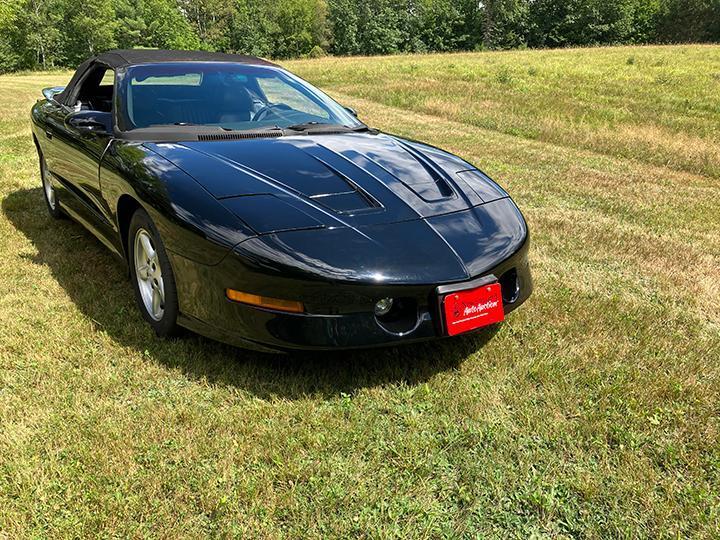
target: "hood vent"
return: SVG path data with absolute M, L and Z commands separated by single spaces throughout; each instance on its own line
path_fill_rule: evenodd
M 197 141 L 214 141 L 235 140 L 252 139 L 274 137 L 279 137 L 283 135 L 282 131 L 274 131 L 258 132 L 237 132 L 221 133 L 199 134 L 197 136 Z

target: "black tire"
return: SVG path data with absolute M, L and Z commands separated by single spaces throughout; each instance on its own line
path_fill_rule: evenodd
M 47 167 L 46 162 L 42 153 L 38 151 L 39 164 L 42 187 L 43 196 L 48 212 L 53 219 L 61 219 L 65 218 L 65 214 L 61 209 L 59 203 L 58 195 L 52 184 L 52 179 Z
M 155 331 L 159 337 L 172 337 L 178 335 L 179 329 L 177 322 L 179 308 L 176 285 L 172 268 L 160 236 L 151 218 L 144 209 L 137 209 L 133 215 L 130 223 L 127 242 L 129 258 L 128 262 L 131 280 L 137 304 L 144 318 Z M 144 260 L 146 253 L 141 240 L 145 237 L 146 232 L 149 236 L 152 247 L 156 255 L 151 264 L 144 266 L 148 270 L 143 277 L 138 278 L 138 264 L 136 264 L 136 253 Z M 151 313 L 155 306 L 155 297 L 158 281 L 149 272 L 155 273 L 158 261 L 163 292 L 162 311 L 161 315 Z M 150 283 L 152 300 L 146 305 L 148 283 Z M 136 252 L 136 240 L 140 244 L 140 248 Z

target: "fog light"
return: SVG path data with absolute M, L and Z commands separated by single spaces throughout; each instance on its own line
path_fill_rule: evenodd
M 393 304 L 393 298 L 384 298 L 380 300 L 375 304 L 374 311 L 376 316 L 383 316 L 389 313 L 392 308 Z

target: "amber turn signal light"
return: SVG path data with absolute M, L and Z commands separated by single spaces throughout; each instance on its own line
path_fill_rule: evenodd
M 233 301 L 268 309 L 294 313 L 301 313 L 305 312 L 303 303 L 296 301 L 284 300 L 247 293 L 227 288 L 226 291 L 227 298 Z

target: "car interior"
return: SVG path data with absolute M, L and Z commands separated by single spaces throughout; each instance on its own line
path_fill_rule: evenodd
M 176 84 L 131 84 L 132 99 L 127 102 L 132 105 L 132 110 L 127 110 L 134 125 L 145 126 L 167 124 L 224 124 L 250 121 L 262 102 L 258 98 L 255 102 L 247 89 L 239 85 L 225 85 L 206 81 L 198 85 Z
M 89 73 L 83 80 L 78 92 L 76 102 L 76 108 L 78 103 L 80 110 L 92 110 L 104 112 L 111 112 L 113 99 L 114 85 L 114 71 L 102 66 L 98 66 Z

